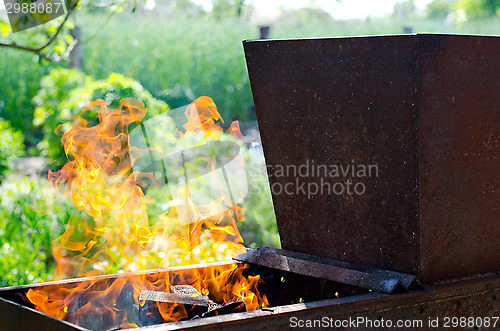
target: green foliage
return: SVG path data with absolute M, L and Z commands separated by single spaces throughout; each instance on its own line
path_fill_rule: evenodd
M 263 158 L 259 155 L 254 153 L 248 153 L 246 157 L 246 164 L 248 177 L 249 191 L 242 205 L 245 210 L 245 221 L 237 225 L 247 246 L 254 247 L 262 245 L 266 245 L 280 248 L 280 242 L 272 201 L 270 189 Z
M 15 33 L 13 34 L 8 22 L 6 15 L 4 20 L 0 19 L 0 42 L 7 44 L 15 44 L 31 50 L 27 55 L 36 56 L 36 61 L 41 63 L 43 58 L 57 62 L 66 57 L 67 57 L 68 48 L 74 41 L 70 32 L 74 27 L 73 23 L 68 21 L 62 27 L 59 33 L 59 37 L 52 40 L 63 20 L 62 17 L 56 19 L 35 27 Z M 3 51 L 9 48 L 8 46 L 1 46 L 0 48 Z M 13 50 L 19 53 L 27 52 L 24 50 Z M 47 61 L 43 61 L 43 64 L 47 64 Z
M 74 25 L 70 18 L 66 21 L 66 15 L 32 28 L 13 34 L 7 15 L 0 15 L 0 87 L 0 116 L 10 121 L 14 128 L 21 130 L 25 135 L 26 145 L 34 151 L 33 147 L 41 140 L 41 133 L 33 127 L 33 109 L 31 101 L 40 86 L 40 79 L 47 73 L 50 66 L 57 66 L 57 64 L 49 65 L 49 61 L 54 63 L 63 62 L 67 59 L 75 41 L 71 34 Z M 134 8 L 146 2 L 135 0 L 121 0 L 113 1 L 104 11 L 102 0 L 88 0 L 86 1 L 66 1 L 68 18 L 73 10 L 85 8 L 82 12 L 98 8 L 100 12 L 119 12 L 124 8 Z M 35 20 L 39 17 L 47 14 L 29 13 Z
M 111 72 L 121 73 L 138 81 L 155 97 L 164 101 L 173 108 L 188 104 L 195 98 L 204 95 L 211 97 L 217 105 L 220 112 L 225 121 L 248 120 L 248 109 L 253 103 L 241 40 L 258 37 L 258 28 L 247 21 L 235 18 L 227 18 L 218 21 L 212 17 L 203 16 L 195 19 L 179 15 L 176 19 L 167 20 L 152 13 L 141 15 L 125 15 L 115 16 L 106 27 L 106 29 L 99 32 L 92 30 L 92 26 L 99 26 L 106 17 L 100 16 L 86 17 L 85 22 L 89 34 L 98 33 L 92 41 L 82 46 L 84 62 L 82 71 L 101 80 Z
M 455 8 L 464 12 L 467 18 L 475 19 L 494 16 L 499 14 L 500 8 L 500 0 L 457 0 L 455 4 Z
M 245 0 L 212 0 L 212 6 L 213 4 L 212 13 L 216 18 L 230 17 L 234 16 L 241 17 L 246 6 L 245 4 Z
M 434 20 L 443 20 L 445 19 L 453 12 L 454 8 L 453 6 L 454 0 L 434 0 L 428 4 L 426 8 L 426 14 L 429 19 Z
M 44 74 L 50 69 L 39 65 L 37 56 L 26 52 L 22 52 L 14 49 L 0 48 L 0 116 L 9 121 L 14 128 L 24 133 L 25 142 L 28 147 L 35 146 L 40 139 L 40 133 L 33 126 L 33 107 L 30 100 L 36 95 L 40 85 L 40 81 Z
M 100 80 L 95 80 L 83 73 L 73 69 L 56 68 L 42 79 L 41 87 L 37 95 L 33 98 L 33 102 L 36 106 L 34 117 L 34 123 L 42 128 L 44 138 L 40 145 L 43 152 L 50 160 L 52 167 L 58 168 L 65 164 L 67 159 L 61 144 L 61 135 L 70 128 L 72 121 L 90 101 L 101 99 L 105 100 L 111 108 L 117 107 L 119 99 L 132 97 L 144 102 L 150 116 L 164 112 L 168 109 L 167 105 L 163 102 L 155 99 L 136 81 L 119 74 L 111 73 L 107 78 Z
M 62 197 L 49 186 L 46 180 L 25 178 L 21 181 L 9 182 L 4 182 L 0 188 L 0 286 L 19 285 L 49 280 L 53 273 L 55 266 L 52 255 L 51 242 L 63 233 L 64 227 L 70 216 L 78 213 L 69 201 Z
M 0 182 L 1 183 L 4 176 L 5 171 L 10 167 L 10 163 L 13 159 L 22 155 L 24 150 L 22 133 L 14 130 L 8 122 L 1 118 L 0 119 Z
M 125 7 L 134 13 L 136 7 L 141 7 L 146 4 L 146 0 L 118 0 L 104 4 L 101 0 L 89 0 L 83 1 L 75 0 L 73 1 L 63 1 L 66 10 L 62 10 L 66 13 L 56 19 L 50 20 L 53 17 L 49 13 L 30 10 L 37 8 L 28 7 L 28 12 L 24 13 L 17 13 L 8 18 L 6 14 L 0 17 L 0 48 L 14 48 L 18 51 L 30 52 L 37 55 L 39 61 L 45 60 L 44 65 L 46 62 L 57 63 L 66 60 L 74 44 L 74 39 L 70 31 L 75 28 L 71 17 L 75 16 L 74 12 L 79 12 L 86 11 L 91 12 L 97 9 L 98 12 L 110 12 L 112 13 L 121 12 Z M 55 6 L 51 7 L 52 14 L 55 14 L 55 9 L 60 13 L 61 8 Z M 11 23 L 14 30 L 20 33 L 13 34 L 9 23 Z M 23 1 L 20 2 L 29 4 L 34 1 Z

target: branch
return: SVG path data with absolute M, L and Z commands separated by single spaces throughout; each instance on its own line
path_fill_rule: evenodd
M 79 2 L 79 0 L 78 0 L 69 8 L 67 13 L 64 19 L 61 23 L 57 29 L 56 33 L 50 38 L 46 44 L 38 48 L 38 51 L 41 51 L 50 45 L 57 37 L 64 26 L 69 17 L 78 4 Z
M 54 60 L 50 58 L 45 54 L 42 53 L 43 50 L 52 44 L 62 30 L 68 19 L 71 14 L 79 3 L 79 0 L 78 0 L 68 9 L 64 19 L 58 27 L 54 35 L 43 45 L 39 47 L 30 47 L 26 46 L 18 45 L 14 42 L 15 43 L 4 43 L 0 42 L 0 47 L 9 47 L 34 53 L 44 59 L 50 62 L 50 63 L 54 63 Z M 57 62 L 61 60 L 60 58 Z
M 53 63 L 53 60 L 51 59 L 46 55 L 40 52 L 37 48 L 33 48 L 24 46 L 18 45 L 15 43 L 11 43 L 9 44 L 0 42 L 0 47 L 9 47 L 13 48 L 30 52 L 34 53 L 44 59 L 52 63 Z

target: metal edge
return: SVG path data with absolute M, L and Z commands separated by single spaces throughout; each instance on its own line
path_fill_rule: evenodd
M 303 275 L 317 277 L 364 288 L 380 291 L 384 293 L 393 293 L 399 291 L 408 291 L 412 288 L 422 287 L 416 276 L 402 273 L 357 265 L 341 261 L 333 260 L 285 250 L 265 246 L 261 246 L 254 250 L 250 250 L 233 258 L 234 260 L 249 263 L 255 264 L 286 271 L 297 273 Z

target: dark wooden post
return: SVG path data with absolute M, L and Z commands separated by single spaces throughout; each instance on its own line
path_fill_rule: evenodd
M 260 39 L 269 39 L 270 30 L 270 26 L 260 26 Z

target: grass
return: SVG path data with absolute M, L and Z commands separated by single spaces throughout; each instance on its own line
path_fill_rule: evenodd
M 140 81 L 142 85 L 156 97 L 164 100 L 173 108 L 186 104 L 194 97 L 205 95 L 213 98 L 225 120 L 230 121 L 235 119 L 246 120 L 248 108 L 253 104 L 245 64 L 241 40 L 255 35 L 256 31 L 255 27 L 240 21 L 230 19 L 219 22 L 208 18 L 199 19 L 181 18 L 174 20 L 164 20 L 160 17 L 152 14 L 144 16 L 115 16 L 102 32 L 95 36 L 92 42 L 83 46 L 84 71 L 93 76 L 101 78 L 111 72 L 119 72 Z M 85 26 L 96 26 L 102 17 L 87 17 Z

